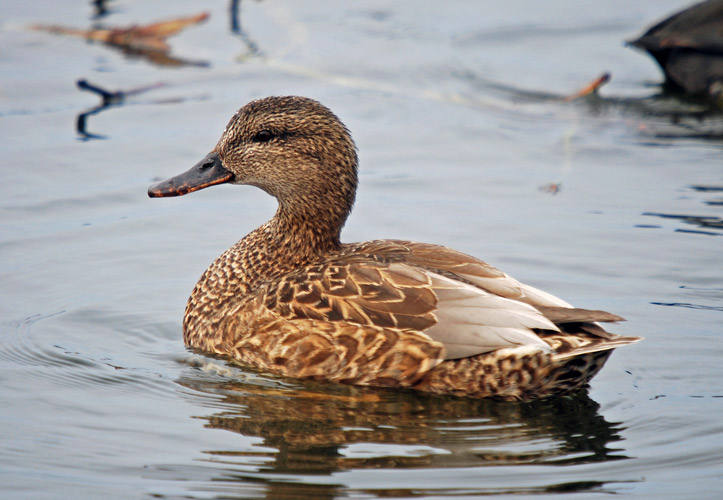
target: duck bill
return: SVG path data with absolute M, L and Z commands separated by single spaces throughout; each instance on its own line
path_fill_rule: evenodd
M 148 190 L 149 197 L 163 197 L 180 196 L 211 186 L 224 183 L 229 182 L 233 179 L 233 174 L 224 167 L 217 153 L 211 152 L 190 169 L 186 172 L 161 182 L 152 185 Z

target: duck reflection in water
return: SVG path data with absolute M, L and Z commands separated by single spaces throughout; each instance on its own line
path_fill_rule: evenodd
M 612 448 L 610 444 L 621 441 L 621 424 L 608 422 L 599 413 L 599 406 L 583 391 L 572 396 L 528 403 L 504 403 L 487 400 L 428 395 L 409 391 L 397 391 L 304 381 L 282 381 L 231 368 L 230 377 L 213 376 L 190 368 L 177 383 L 194 392 L 189 395 L 196 400 L 212 395 L 218 411 L 197 418 L 205 420 L 207 427 L 263 439 L 259 452 L 245 445 L 207 452 L 211 461 L 224 464 L 222 481 L 266 481 L 271 498 L 276 487 L 280 496 L 289 485 L 269 479 L 267 474 L 323 474 L 360 469 L 434 469 L 528 465 L 570 465 L 626 459 L 623 449 Z M 539 484 L 534 491 L 547 492 L 560 488 L 559 484 Z M 583 490 L 601 486 L 586 483 L 566 487 Z M 326 496 L 333 497 L 338 485 L 329 484 Z M 293 484 L 298 488 L 322 486 L 316 480 L 314 485 Z M 355 445 L 362 445 L 363 451 L 356 453 Z

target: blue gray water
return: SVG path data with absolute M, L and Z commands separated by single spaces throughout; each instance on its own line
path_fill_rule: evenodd
M 717 498 L 723 489 L 723 162 L 720 115 L 698 117 L 696 104 L 656 97 L 660 75 L 652 60 L 623 46 L 623 41 L 683 5 L 677 1 L 611 1 L 588 5 L 572 0 L 504 2 L 451 1 L 423 7 L 417 2 L 254 1 L 241 4 L 240 29 L 233 31 L 228 1 L 110 2 L 110 14 L 95 19 L 91 1 L 0 1 L 0 176 L 0 498 L 469 498 L 490 495 L 518 498 L 565 495 L 570 498 Z M 361 187 L 343 239 L 404 238 L 448 245 L 482 258 L 519 279 L 583 307 L 605 309 L 628 318 L 613 330 L 647 339 L 616 351 L 589 391 L 572 397 L 527 404 L 497 403 L 276 379 L 186 351 L 180 336 L 185 299 L 203 270 L 218 254 L 274 213 L 274 200 L 252 187 L 221 186 L 176 199 L 148 199 L 146 189 L 154 180 L 185 171 L 212 148 L 232 113 L 250 99 L 273 94 L 298 94 L 316 98 L 332 108 L 351 129 L 361 152 Z M 121 26 L 195 14 L 207 8 L 209 20 L 170 39 L 173 56 L 196 64 L 167 67 L 94 42 L 27 30 L 33 23 Z M 80 78 L 113 91 L 152 87 L 119 105 L 87 116 L 85 136 L 76 131 L 77 117 L 99 105 L 98 96 L 75 87 Z M 570 102 L 563 100 L 606 70 L 613 76 L 598 96 Z

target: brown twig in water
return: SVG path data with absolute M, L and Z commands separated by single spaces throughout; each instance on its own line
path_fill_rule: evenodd
M 559 183 L 550 183 L 539 187 L 539 190 L 546 193 L 550 194 L 555 195 L 559 193 L 561 189 L 561 183 L 557 182 Z
M 596 93 L 602 86 L 611 80 L 611 75 L 608 71 L 594 80 L 586 86 L 579 91 L 567 97 L 563 98 L 563 101 L 568 102 Z

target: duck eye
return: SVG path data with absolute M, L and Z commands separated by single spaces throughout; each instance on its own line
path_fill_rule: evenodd
M 262 130 L 257 133 L 253 136 L 253 141 L 258 142 L 267 142 L 273 138 L 274 134 L 271 132 L 267 130 Z

